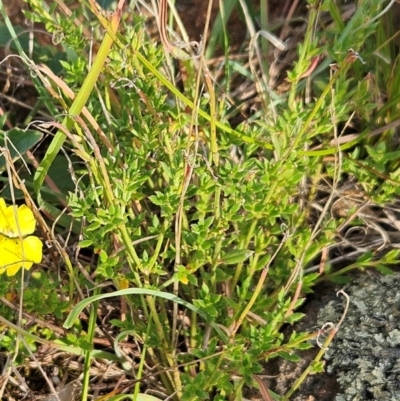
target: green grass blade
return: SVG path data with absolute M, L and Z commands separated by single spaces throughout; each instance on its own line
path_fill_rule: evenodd
M 79 115 L 87 101 L 97 81 L 113 42 L 112 37 L 107 33 L 106 33 L 93 64 L 81 88 L 69 110 L 68 115 L 63 121 L 62 124 L 68 131 L 72 129 L 74 122 L 73 118 L 71 116 Z M 34 177 L 34 189 L 37 194 L 40 190 L 46 175 L 51 165 L 61 148 L 67 136 L 60 129 L 53 139 L 43 159 L 38 168 Z M 117 22 L 112 21 L 111 25 L 116 32 L 118 26 L 119 20 Z
M 237 0 L 226 2 L 222 3 L 225 9 L 226 10 L 220 10 L 212 28 L 208 42 L 207 48 L 205 52 L 205 58 L 208 59 L 214 57 L 215 50 L 218 44 L 218 40 L 221 34 L 226 26 L 230 16 L 235 6 L 236 6 Z
M 113 297 L 131 295 L 140 295 L 140 294 L 160 297 L 182 305 L 198 314 L 208 322 L 211 320 L 207 314 L 195 306 L 172 294 L 164 292 L 149 289 L 137 288 L 126 289 L 117 291 L 110 293 L 95 295 L 80 301 L 69 314 L 63 326 L 66 328 L 70 328 L 79 316 L 83 309 L 92 303 L 102 299 Z M 223 341 L 227 343 L 227 336 L 219 326 L 214 323 L 209 323 L 215 330 Z

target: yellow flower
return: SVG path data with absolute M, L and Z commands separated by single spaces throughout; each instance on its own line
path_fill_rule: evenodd
M 16 206 L 7 206 L 3 198 L 0 198 L 0 233 L 10 238 L 14 238 L 23 236 L 31 234 L 34 232 L 36 223 L 34 216 L 32 212 L 26 205 L 22 205 L 17 208 Z
M 13 206 L 7 206 L 4 199 L 0 198 L 0 274 L 6 272 L 8 276 L 15 275 L 19 270 L 22 267 L 28 270 L 32 267 L 33 263 L 40 263 L 42 259 L 42 242 L 38 237 L 28 235 L 34 233 L 36 222 L 32 212 L 25 204 L 19 207 Z

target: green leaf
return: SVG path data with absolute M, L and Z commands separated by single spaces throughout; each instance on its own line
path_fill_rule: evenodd
M 75 185 L 71 177 L 71 172 L 69 168 L 69 161 L 73 164 L 80 160 L 74 155 L 69 156 L 70 161 L 67 160 L 64 155 L 58 155 L 55 159 L 49 170 L 48 174 L 57 185 L 58 188 L 63 195 L 69 192 L 73 192 L 75 189 Z M 60 195 L 56 194 L 50 198 L 48 195 L 44 196 L 47 201 L 50 202 L 57 198 Z
M 313 361 L 311 364 L 311 372 L 314 373 L 320 373 L 324 372 L 324 369 L 325 361 L 321 361 L 315 362 Z
M 393 273 L 393 271 L 387 267 L 382 264 L 378 264 L 377 266 L 376 264 L 376 269 L 380 272 L 387 275 L 392 275 Z
M 7 114 L 4 114 L 0 116 L 0 129 L 5 125 L 7 118 Z M 1 30 L 0 28 L 0 32 L 1 34 Z
M 242 262 L 244 261 L 254 253 L 254 251 L 248 250 L 236 250 L 225 253 L 221 258 L 219 262 L 229 265 L 237 264 Z
M 312 344 L 305 342 L 306 343 L 301 343 L 296 345 L 296 348 L 299 350 L 306 350 L 312 348 L 313 346 Z
M 297 362 L 301 360 L 301 359 L 298 355 L 294 354 L 291 354 L 287 352 L 283 351 L 279 351 L 278 354 L 280 356 L 285 359 L 293 362 Z
M 93 241 L 91 240 L 84 240 L 80 242 L 79 243 L 79 247 L 82 248 L 86 248 L 92 245 L 93 245 Z
M 149 196 L 150 201 L 154 204 L 158 206 L 162 206 L 164 205 L 166 201 L 165 200 L 165 196 L 162 192 L 158 191 L 155 191 L 156 195 L 153 195 Z
M 266 267 L 271 258 L 271 256 L 272 255 L 269 254 L 265 255 L 259 259 L 256 266 L 256 270 L 260 270 Z
M 393 263 L 393 262 L 397 263 L 398 262 L 397 258 L 398 259 L 400 254 L 400 250 L 398 249 L 392 249 L 384 256 L 383 260 L 387 263 Z
M 293 314 L 289 316 L 286 320 L 289 324 L 291 324 L 303 318 L 304 314 L 302 313 L 293 313 Z
M 9 131 L 4 131 L 0 130 L 0 140 L 1 146 L 3 146 L 9 150 L 12 160 L 15 161 L 19 159 L 23 155 L 34 146 L 42 139 L 43 135 L 40 131 L 28 130 L 25 131 L 18 128 L 15 128 Z M 0 157 L 0 172 L 4 171 L 6 167 L 6 159 L 2 154 Z
M 370 251 L 368 251 L 362 255 L 358 258 L 356 262 L 357 264 L 361 264 L 366 262 L 372 260 L 372 252 Z

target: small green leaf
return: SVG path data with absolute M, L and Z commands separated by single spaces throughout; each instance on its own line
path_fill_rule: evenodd
M 79 243 L 79 247 L 82 248 L 86 248 L 92 245 L 93 243 L 93 241 L 91 240 L 84 240 L 80 242 Z
M 302 313 L 293 313 L 293 314 L 289 316 L 286 320 L 289 324 L 292 324 L 297 321 L 303 318 L 304 316 L 304 314 Z
M 356 263 L 359 264 L 364 263 L 368 261 L 372 260 L 372 252 L 370 251 L 368 251 L 362 255 L 358 258 Z
M 95 231 L 97 230 L 101 227 L 101 223 L 98 221 L 94 221 L 94 222 L 87 226 L 86 229 L 89 233 L 91 231 Z
M 163 193 L 159 191 L 155 191 L 156 195 L 153 195 L 149 196 L 150 201 L 154 204 L 158 206 L 163 206 L 165 203 L 165 196 Z
M 254 253 L 254 251 L 248 250 L 236 250 L 225 253 L 221 258 L 219 262 L 229 265 L 237 264 L 242 262 L 244 261 Z
M 297 355 L 295 354 L 291 354 L 287 352 L 283 351 L 279 351 L 278 354 L 281 357 L 285 359 L 293 362 L 297 362 L 300 361 L 301 358 Z
M 306 342 L 305 343 L 297 344 L 296 347 L 298 350 L 306 350 L 311 348 L 314 346 L 311 344 Z
M 386 262 L 396 262 L 397 264 L 397 259 L 399 258 L 400 250 L 398 249 L 392 249 L 384 256 L 383 260 Z
M 393 271 L 387 267 L 381 264 L 377 264 L 379 265 L 376 265 L 376 269 L 380 272 L 387 275 L 392 275 L 393 273 Z
M 101 250 L 99 254 L 100 259 L 102 263 L 106 263 L 108 259 L 108 257 L 107 253 L 103 250 Z
M 7 119 L 7 114 L 4 114 L 0 116 L 0 129 L 4 126 Z M 1 28 L 0 31 L 1 33 Z
M 311 372 L 314 373 L 320 373 L 324 372 L 324 369 L 325 361 L 319 361 L 317 362 L 312 362 L 311 365 Z

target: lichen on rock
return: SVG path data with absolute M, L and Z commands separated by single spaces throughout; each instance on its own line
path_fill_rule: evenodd
M 346 317 L 333 342 L 327 350 L 325 356 L 328 372 L 336 375 L 342 389 L 341 393 L 336 396 L 335 401 L 363 401 L 367 400 L 388 401 L 400 401 L 400 272 L 389 276 L 384 276 L 368 272 L 362 274 L 343 288 L 350 298 L 350 304 Z M 328 322 L 338 323 L 344 310 L 344 301 L 330 301 L 320 312 L 318 316 L 318 323 L 319 327 Z

